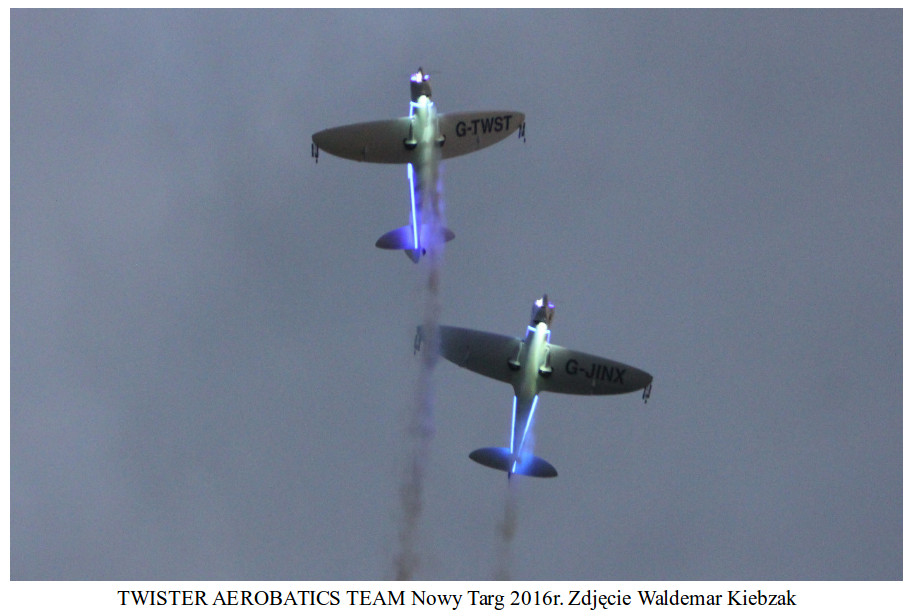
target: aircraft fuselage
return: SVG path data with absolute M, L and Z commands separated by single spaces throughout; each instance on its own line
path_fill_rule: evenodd
M 542 369 L 546 364 L 550 331 L 545 321 L 529 326 L 519 356 L 519 374 L 514 386 L 514 403 L 510 452 L 519 458 L 528 450 L 526 439 L 530 430 L 541 389 Z
M 441 237 L 443 225 L 441 214 L 439 189 L 439 170 L 441 138 L 435 105 L 428 97 L 422 94 L 417 101 L 410 103 L 410 135 L 405 146 L 414 148 L 413 164 L 409 162 L 407 170 L 410 184 L 411 198 L 411 219 L 415 254 L 409 254 L 416 261 L 428 248 L 438 244 L 431 239 Z

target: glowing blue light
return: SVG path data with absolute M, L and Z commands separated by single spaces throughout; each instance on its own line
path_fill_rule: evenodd
M 418 83 L 429 80 L 430 75 L 423 73 L 423 70 L 419 69 L 419 71 L 415 73 L 410 76 L 410 80 L 413 82 Z
M 534 336 L 537 331 L 537 323 L 536 326 L 530 325 L 527 326 L 527 333 L 527 338 L 530 334 Z M 550 329 L 545 329 L 545 338 L 546 342 L 550 343 L 551 331 Z
M 522 437 L 517 448 L 515 441 L 516 410 L 517 402 L 517 398 L 514 394 L 513 403 L 513 416 L 511 430 L 511 442 L 510 453 L 516 455 L 511 468 L 511 472 L 517 472 L 518 465 L 520 461 L 519 457 L 523 452 L 525 440 L 531 426 L 536 408 L 539 396 L 535 395 L 533 399 L 523 432 Z
M 537 394 L 533 399 L 532 405 L 529 413 L 523 433 L 522 439 L 520 443 L 520 451 L 522 451 L 526 436 L 529 430 L 532 423 L 534 414 L 537 404 L 539 396 Z
M 414 110 L 422 108 L 429 109 L 435 107 L 435 103 L 424 96 L 424 103 L 412 101 L 409 102 L 409 118 L 414 117 Z
M 420 69 L 409 77 L 412 82 L 418 83 L 429 80 L 430 76 L 429 74 L 424 74 L 422 69 Z
M 512 419 L 510 438 L 510 452 L 514 454 L 515 425 L 516 421 L 516 412 L 517 398 L 514 394 L 513 400 Z
M 413 235 L 413 246 L 416 251 L 419 248 L 418 237 L 418 223 L 416 215 L 416 204 L 414 178 L 413 165 L 409 162 L 407 165 L 407 171 L 410 187 L 411 209 L 411 216 Z
M 513 454 L 515 453 L 514 446 L 515 435 L 516 413 L 517 398 L 514 394 L 513 400 L 512 423 L 511 427 L 510 442 L 510 453 Z M 514 459 L 513 463 L 511 467 L 511 472 L 515 472 L 517 465 L 517 460 Z

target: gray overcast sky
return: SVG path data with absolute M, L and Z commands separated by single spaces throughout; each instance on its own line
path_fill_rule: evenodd
M 406 422 L 418 366 L 411 344 L 419 313 L 419 270 L 404 256 L 374 249 L 375 238 L 409 219 L 405 168 L 310 156 L 310 134 L 330 126 L 406 115 L 409 73 L 429 68 L 439 110 L 516 109 L 527 114 L 527 144 L 516 138 L 444 164 L 446 216 L 457 238 L 447 246 L 442 283 L 443 323 L 521 336 L 532 301 L 546 291 L 557 305 L 552 341 L 634 365 L 656 376 L 649 405 L 634 395 L 601 398 L 543 395 L 537 415 L 536 452 L 559 468 L 557 480 L 522 479 L 509 573 L 516 579 L 900 579 L 902 570 L 902 11 L 319 11 L 280 12 L 11 11 L 11 575 L 13 579 L 379 579 L 391 577 L 400 519 L 398 492 L 406 456 Z M 418 543 L 421 579 L 491 579 L 497 566 L 496 535 L 504 507 L 506 478 L 467 459 L 475 447 L 507 445 L 511 388 L 441 362 L 436 371 L 436 422 Z

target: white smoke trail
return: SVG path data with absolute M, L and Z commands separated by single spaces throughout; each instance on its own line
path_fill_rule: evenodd
M 412 579 L 419 562 L 418 532 L 424 504 L 423 498 L 424 482 L 431 444 L 435 432 L 434 413 L 434 391 L 433 374 L 438 358 L 438 328 L 441 309 L 439 295 L 444 245 L 434 240 L 443 236 L 444 223 L 441 177 L 427 178 L 430 186 L 423 186 L 422 194 L 432 196 L 429 203 L 422 204 L 423 222 L 426 226 L 426 252 L 419 262 L 422 281 L 420 292 L 422 340 L 418 375 L 412 409 L 409 419 L 408 432 L 411 450 L 405 468 L 400 494 L 402 510 L 402 524 L 399 537 L 399 551 L 394 560 L 396 580 L 404 581 Z
M 423 508 L 423 497 L 424 479 L 430 452 L 430 446 L 435 433 L 433 372 L 437 361 L 437 328 L 440 312 L 437 291 L 439 287 L 439 270 L 434 248 L 428 248 L 425 283 L 423 290 L 422 340 L 419 370 L 408 426 L 408 435 L 411 452 L 406 465 L 400 493 L 403 518 L 400 533 L 400 551 L 395 560 L 396 580 L 411 580 L 418 563 L 417 537 L 420 518 Z
M 505 498 L 503 519 L 497 525 L 498 546 L 497 559 L 497 568 L 494 575 L 494 580 L 505 581 L 511 581 L 513 540 L 515 536 L 518 524 L 518 478 L 511 478 L 508 482 Z
M 505 497 L 503 518 L 497 525 L 498 550 L 497 555 L 497 567 L 494 578 L 498 580 L 511 580 L 512 564 L 512 555 L 513 541 L 518 528 L 519 506 L 519 484 L 523 481 L 522 476 L 514 476 L 509 479 Z M 532 419 L 525 437 L 522 451 L 524 455 L 533 455 L 535 442 L 534 419 Z

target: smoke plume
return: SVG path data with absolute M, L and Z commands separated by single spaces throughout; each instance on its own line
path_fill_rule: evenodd
M 511 580 L 512 562 L 512 546 L 518 523 L 518 478 L 510 478 L 505 495 L 503 519 L 498 522 L 497 529 L 497 568 L 494 575 L 495 580 Z
M 444 244 L 431 238 L 442 238 L 444 229 L 442 187 L 442 178 L 426 178 L 430 185 L 422 187 L 421 194 L 431 196 L 422 206 L 426 252 L 419 262 L 421 280 L 420 295 L 422 335 L 418 376 L 408 423 L 408 435 L 410 455 L 406 463 L 400 493 L 402 520 L 399 537 L 399 550 L 394 562 L 396 580 L 411 580 L 419 563 L 418 533 L 423 505 L 424 479 L 435 429 L 434 416 L 434 390 L 433 375 L 438 357 L 438 328 L 441 309 L 439 296 Z

